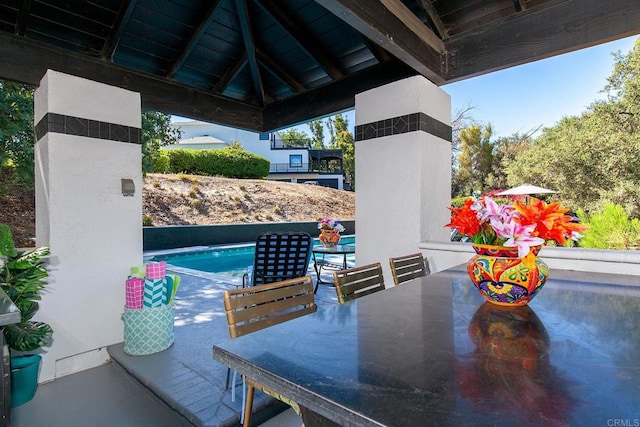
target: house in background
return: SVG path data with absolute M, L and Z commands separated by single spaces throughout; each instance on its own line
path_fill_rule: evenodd
M 282 140 L 278 132 L 270 133 L 258 133 L 200 121 L 184 121 L 171 124 L 181 132 L 181 139 L 178 144 L 170 145 L 165 149 L 221 149 L 232 145 L 234 141 L 238 141 L 245 150 L 261 156 L 270 161 L 270 172 L 266 179 L 286 182 L 314 184 L 344 190 L 344 180 L 342 158 L 342 150 L 312 149 L 306 143 Z

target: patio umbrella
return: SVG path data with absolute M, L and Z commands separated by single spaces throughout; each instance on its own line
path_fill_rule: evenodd
M 556 193 L 556 191 L 529 184 L 524 184 L 495 194 L 497 195 L 520 195 L 541 194 Z

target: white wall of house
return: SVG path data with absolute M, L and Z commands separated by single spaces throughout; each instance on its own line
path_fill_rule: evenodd
M 108 359 L 106 346 L 124 341 L 122 320 L 125 292 L 125 281 L 131 266 L 142 263 L 142 196 L 141 145 L 74 134 L 74 128 L 68 122 L 63 129 L 54 130 L 45 122 L 46 133 L 36 142 L 36 246 L 50 246 L 49 283 L 43 296 L 36 319 L 49 323 L 54 331 L 52 346 L 45 349 L 39 381 L 43 382 L 105 363 Z M 126 128 L 141 128 L 140 95 L 136 93 L 49 70 L 35 93 L 35 123 L 64 116 L 75 122 L 74 118 L 92 120 L 94 133 L 96 124 L 106 133 L 112 125 L 116 135 Z M 134 180 L 135 196 L 123 197 L 121 182 L 123 178 Z

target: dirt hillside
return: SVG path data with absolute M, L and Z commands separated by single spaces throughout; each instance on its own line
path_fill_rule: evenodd
M 314 185 L 258 180 L 242 180 L 214 177 L 167 174 L 149 174 L 144 179 L 143 202 L 143 215 L 148 217 L 153 225 L 204 225 L 238 223 L 314 221 L 321 217 L 330 217 L 344 220 L 355 219 L 355 194 Z M 0 192 L 0 222 L 9 224 L 19 247 L 31 247 L 35 244 L 30 238 L 35 235 L 35 207 L 33 190 L 26 190 L 22 187 L 4 184 L 8 191 Z

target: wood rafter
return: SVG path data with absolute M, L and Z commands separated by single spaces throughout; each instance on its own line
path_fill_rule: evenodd
M 319 47 L 316 41 L 309 37 L 307 30 L 301 27 L 280 10 L 279 5 L 271 0 L 254 0 L 256 4 L 260 5 L 266 13 L 268 13 L 278 24 L 294 38 L 302 49 L 306 51 L 309 56 L 314 59 L 327 74 L 334 79 L 338 79 L 344 76 L 344 74 L 340 67 Z
M 250 16 L 246 0 L 235 0 L 238 15 L 245 48 L 249 67 L 258 103 L 263 106 L 267 100 L 256 57 L 254 37 L 251 28 Z
M 279 62 L 273 60 L 272 57 L 259 48 L 256 49 L 257 58 L 264 68 L 267 68 L 270 72 L 284 83 L 293 91 L 297 93 L 303 92 L 306 90 L 305 86 L 301 83 L 278 63 Z
M 390 11 L 414 34 L 427 45 L 439 53 L 444 53 L 445 47 L 443 41 L 419 20 L 400 0 L 380 0 L 381 3 Z
M 393 4 L 393 12 L 380 2 L 364 2 L 357 0 L 315 0 L 321 5 L 377 44 L 413 68 L 425 77 L 437 84 L 444 84 L 444 58 L 445 47 L 443 42 L 409 11 L 413 19 L 408 16 L 398 0 L 382 0 L 386 3 Z M 404 20 L 411 22 L 411 26 L 405 24 Z M 434 45 L 442 47 L 434 50 Z M 397 14 L 402 14 L 402 20 Z
M 446 39 L 448 36 L 448 32 L 441 19 L 431 0 L 421 0 L 420 2 L 425 12 L 429 17 L 436 28 L 440 35 L 441 39 Z
M 216 84 L 212 89 L 216 93 L 220 94 L 224 92 L 228 85 L 240 72 L 247 63 L 247 57 L 246 52 L 243 51 L 242 55 L 232 64 L 228 67 L 225 73 Z
M 167 74 L 167 78 L 173 78 L 177 72 L 182 66 L 186 60 L 191 54 L 215 17 L 216 11 L 221 2 L 220 0 L 213 0 L 209 2 L 208 10 L 203 14 L 203 18 L 194 29 L 189 40 L 187 42 L 176 59 L 171 65 Z
M 137 3 L 137 0 L 130 0 L 123 5 L 116 18 L 113 28 L 106 39 L 100 56 L 101 58 L 111 60 L 127 25 L 131 17 L 131 15 Z
M 603 42 L 636 34 L 640 31 L 640 10 L 636 0 L 612 0 L 605 2 L 598 0 L 552 0 L 538 7 L 526 10 L 481 31 L 454 36 L 447 40 L 448 62 L 446 81 L 455 81 L 587 47 Z
M 397 59 L 394 58 L 386 62 L 369 68 L 365 70 L 351 75 L 331 84 L 319 87 L 281 101 L 277 101 L 266 106 L 263 111 L 264 128 L 265 132 L 305 122 L 310 120 L 354 107 L 356 94 L 385 84 L 416 75 L 416 71 Z
M 124 88 L 141 93 L 142 107 L 185 117 L 191 117 L 256 131 L 262 131 L 262 112 L 260 108 L 209 93 L 160 78 L 121 67 L 101 59 L 73 53 L 67 50 L 50 47 L 23 37 L 0 34 L 0 74 L 3 78 L 37 86 L 48 69 L 54 70 L 114 86 Z
M 15 28 L 15 34 L 24 35 L 24 31 L 26 26 L 26 23 L 31 6 L 32 0 L 21 0 L 20 2 L 18 15 L 17 16 L 17 20 Z

